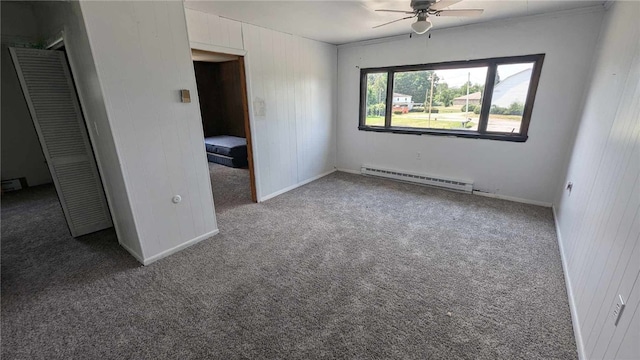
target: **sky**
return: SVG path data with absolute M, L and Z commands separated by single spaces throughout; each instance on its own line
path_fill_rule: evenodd
M 486 76 L 487 67 L 481 67 L 479 68 L 456 69 L 442 70 L 436 70 L 435 72 L 440 79 L 440 83 L 445 82 L 451 87 L 459 87 L 465 83 L 469 74 L 472 84 L 485 84 Z M 532 68 L 532 63 L 525 64 L 518 64 L 498 65 L 498 72 L 501 79 L 504 79 L 509 76 L 528 68 Z

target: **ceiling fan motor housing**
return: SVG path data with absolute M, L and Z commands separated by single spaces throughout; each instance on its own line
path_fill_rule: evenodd
M 410 4 L 413 9 L 417 11 L 420 10 L 428 10 L 430 6 L 432 6 L 435 2 L 436 4 L 436 0 L 411 0 L 411 4 Z
M 462 0 L 411 0 L 410 4 L 413 9 L 413 11 L 381 9 L 376 9 L 376 11 L 399 13 L 411 15 L 379 25 L 372 27 L 376 28 L 400 21 L 415 18 L 417 17 L 417 21 L 412 24 L 412 28 L 417 34 L 422 34 L 429 30 L 432 26 L 429 16 L 457 16 L 459 17 L 478 16 L 483 13 L 483 9 L 446 9 L 451 5 L 461 2 Z

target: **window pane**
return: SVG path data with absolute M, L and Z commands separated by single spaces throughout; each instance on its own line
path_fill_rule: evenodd
M 487 126 L 487 131 L 492 132 L 515 133 L 520 133 L 522 118 L 531 80 L 534 63 L 521 63 L 519 64 L 510 64 L 498 65 Z
M 466 68 L 439 70 L 427 70 L 400 72 L 394 73 L 393 104 L 391 125 L 397 127 L 406 127 L 428 129 L 443 129 L 477 131 L 483 90 L 486 79 L 487 67 Z
M 384 126 L 385 124 L 386 101 L 387 83 L 387 72 L 383 73 L 371 73 L 367 74 L 366 114 L 365 123 L 366 126 Z

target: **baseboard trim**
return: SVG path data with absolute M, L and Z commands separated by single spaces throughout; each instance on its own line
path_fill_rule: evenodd
M 142 256 L 130 248 L 130 247 L 119 241 L 120 246 L 122 247 L 133 256 L 136 260 L 142 264 L 144 264 L 144 260 Z
M 356 174 L 361 175 L 361 171 L 359 170 L 355 170 L 340 168 L 335 169 L 340 172 L 343 172 L 352 174 Z
M 552 207 L 552 203 L 526 199 L 498 194 L 485 192 L 474 190 L 473 193 L 475 195 L 499 199 L 527 204 L 541 206 L 545 207 L 550 208 Z
M 333 169 L 329 171 L 308 179 L 293 185 L 260 198 L 258 202 L 263 202 L 282 194 L 304 185 L 328 175 L 338 170 L 334 169 Z
M 216 230 L 206 233 L 188 241 L 179 245 L 164 251 L 160 253 L 144 259 L 141 263 L 146 266 L 156 261 L 166 257 L 180 251 L 197 243 L 201 241 L 209 238 L 219 233 L 218 228 Z
M 562 238 L 558 222 L 557 213 L 554 205 L 552 206 L 552 210 L 557 237 L 565 281 L 566 286 L 574 333 L 577 347 L 578 357 L 581 360 L 585 360 L 587 359 L 584 348 L 584 343 L 582 338 L 577 310 L 575 303 L 575 300 L 570 277 L 568 270 L 568 266 L 565 255 Z
M 551 203 L 532 200 L 509 196 L 492 193 L 478 191 L 474 190 L 471 194 L 487 197 L 505 200 L 509 201 L 522 203 L 540 206 L 551 208 L 552 204 Z M 361 171 L 342 168 L 338 168 L 335 170 L 342 172 L 360 175 L 362 175 Z M 435 187 L 437 188 L 447 190 L 451 190 L 445 188 Z M 423 184 L 415 184 L 418 185 L 423 186 Z M 450 191 L 455 191 L 454 189 Z

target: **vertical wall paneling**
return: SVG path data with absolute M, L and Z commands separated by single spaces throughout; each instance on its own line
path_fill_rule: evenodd
M 296 126 L 296 109 L 297 105 L 295 96 L 296 92 L 295 86 L 296 76 L 295 59 L 297 39 L 291 35 L 285 38 L 285 46 L 286 58 L 284 64 L 284 68 L 286 72 L 286 95 L 287 101 L 286 106 L 287 126 L 286 130 L 288 133 L 295 134 L 297 133 Z M 290 139 L 289 144 L 289 162 L 290 166 L 288 176 L 291 181 L 299 182 L 298 175 L 298 162 L 297 158 L 298 150 L 298 145 L 296 139 Z
M 279 174 L 283 171 L 278 149 L 279 142 L 286 141 L 286 137 L 290 134 L 282 134 L 278 132 L 279 118 L 277 112 L 277 106 L 275 94 L 275 83 L 279 80 L 274 72 L 275 62 L 275 50 L 273 47 L 273 39 L 276 34 L 273 32 L 263 28 L 257 28 L 260 39 L 260 47 L 257 53 L 261 57 L 255 56 L 250 61 L 261 61 L 263 70 L 263 92 L 266 109 L 264 127 L 267 143 L 267 149 L 271 175 L 269 193 L 275 189 L 281 188 L 282 178 Z
M 582 92 L 586 85 L 604 11 L 603 7 L 591 7 L 545 16 L 521 17 L 432 31 L 430 36 L 399 37 L 392 39 L 341 45 L 338 49 L 338 90 L 339 106 L 337 124 L 338 169 L 358 171 L 363 163 L 394 169 L 419 172 L 455 178 L 473 180 L 475 189 L 505 197 L 516 198 L 535 203 L 551 205 L 561 178 L 581 108 Z M 421 136 L 358 131 L 359 103 L 359 68 L 431 63 L 459 60 L 533 54 L 546 53 L 533 110 L 528 140 L 523 143 L 431 136 Z
M 292 36 L 278 33 L 274 38 L 273 48 L 275 53 L 281 55 L 280 61 L 274 61 L 275 71 L 278 81 L 275 82 L 275 99 L 277 114 L 278 127 L 277 132 L 289 133 L 289 125 L 288 108 L 291 102 L 287 90 L 288 82 L 286 64 L 287 57 L 286 46 L 286 39 Z M 292 143 L 291 137 L 287 137 L 277 144 L 278 152 L 284 155 L 279 157 L 281 168 L 286 169 L 282 175 L 283 183 L 281 186 L 285 187 L 292 182 L 290 170 L 294 168 L 291 163 L 291 159 L 290 155 L 292 151 L 290 144 Z
M 303 172 L 305 167 L 304 160 L 305 147 L 303 142 L 304 126 L 303 124 L 307 122 L 309 113 L 308 111 L 307 102 L 308 98 L 305 96 L 297 96 L 295 99 L 295 103 L 296 119 L 300 119 L 300 125 L 295 127 L 297 153 L 296 164 L 299 173 L 295 175 L 299 177 L 301 176 L 299 174 Z M 300 50 L 300 42 L 295 38 L 293 42 L 294 60 L 294 67 L 295 81 L 294 90 L 296 94 L 305 94 L 306 88 L 306 83 L 303 70 L 306 59 L 304 58 L 305 53 Z
M 242 28 L 241 23 L 236 21 L 220 17 L 219 16 L 198 11 L 186 8 L 185 11 L 186 19 L 189 26 L 188 31 L 190 41 L 224 48 L 235 49 L 243 49 Z
M 108 115 L 132 199 L 131 206 L 136 217 L 141 242 L 144 247 L 144 262 L 151 262 L 214 234 L 217 230 L 208 170 L 203 141 L 203 134 L 194 73 L 186 27 L 184 9 L 181 2 L 82 2 L 81 6 L 89 39 L 92 46 L 97 72 L 102 86 Z M 193 102 L 188 104 L 180 103 L 179 89 L 191 89 Z M 177 193 L 183 200 L 175 205 L 171 200 Z
M 335 165 L 335 131 L 337 55 L 337 47 L 308 39 L 222 18 L 212 14 L 186 9 L 190 41 L 214 46 L 243 48 L 246 52 L 246 62 L 250 116 L 252 127 L 256 180 L 259 200 L 264 200 L 332 171 Z M 264 102 L 266 111 L 263 115 L 255 114 L 255 102 Z M 242 40 L 241 46 L 236 42 Z
M 640 120 L 640 28 L 637 23 L 637 16 L 640 12 L 640 2 L 616 2 L 608 10 L 602 27 L 585 102 L 563 185 L 570 181 L 574 184 L 571 194 L 565 190 L 558 194 L 556 210 L 559 233 L 567 275 L 572 291 L 572 304 L 578 326 L 576 331 L 582 357 L 588 359 L 640 359 L 640 327 L 639 323 L 640 299 Z M 626 307 L 616 327 L 612 314 L 616 299 L 619 294 L 626 300 Z
M 295 85 L 295 94 L 297 95 L 295 100 L 296 114 L 296 119 L 299 119 L 296 128 L 295 139 L 296 147 L 298 150 L 296 164 L 298 171 L 297 176 L 299 180 L 304 177 L 306 164 L 304 163 L 306 156 L 306 149 L 304 141 L 304 137 L 306 125 L 310 120 L 310 114 L 308 105 L 310 100 L 307 91 L 307 77 L 304 76 L 307 59 L 306 58 L 307 53 L 303 51 L 302 45 L 300 39 L 295 39 L 293 43 L 295 55 L 295 68 L 294 73 L 296 74 Z
M 158 142 L 171 149 L 177 149 L 177 139 L 171 133 L 173 129 L 171 122 L 175 116 L 162 116 L 162 110 L 166 111 L 166 107 L 156 106 L 156 100 L 169 101 L 166 96 L 155 97 L 154 91 L 150 91 L 148 80 L 155 74 L 171 75 L 165 72 L 164 64 L 166 61 L 164 48 L 172 48 L 170 43 L 166 47 L 157 40 L 161 37 L 162 27 L 156 26 L 156 14 L 158 5 L 154 1 L 147 4 L 140 2 L 131 2 L 131 8 L 132 20 L 137 30 L 135 41 L 136 45 L 136 50 L 133 55 L 138 62 L 146 64 L 145 71 L 141 74 L 144 81 L 139 82 L 132 88 L 133 92 L 130 98 L 138 104 L 131 103 L 130 108 L 135 127 L 135 134 L 139 142 L 138 149 L 143 155 L 139 160 L 139 164 L 148 169 L 147 174 L 154 174 L 154 168 L 161 168 L 175 161 L 176 157 L 175 151 L 161 151 L 158 155 L 158 149 L 143 145 Z M 173 239 L 183 238 L 183 234 L 186 230 L 185 218 L 179 215 L 175 207 L 163 206 L 169 196 L 168 189 L 173 193 L 183 180 L 180 174 L 181 166 L 175 170 L 169 169 L 164 176 L 160 177 L 148 185 L 150 196 L 145 202 L 149 204 L 154 217 L 166 219 L 162 226 L 167 238 L 161 238 L 158 233 L 152 235 L 160 244 L 161 248 L 169 247 L 167 243 Z M 148 218 L 149 223 L 154 223 L 155 219 Z M 163 23 L 169 19 L 161 19 Z M 146 116 L 148 121 L 142 121 Z
M 211 44 L 211 40 L 209 36 L 209 30 L 208 17 L 205 13 L 188 9 L 185 9 L 185 14 L 187 23 L 189 24 L 188 29 L 188 35 L 191 42 L 195 42 Z
M 239 22 L 227 19 L 223 19 L 227 25 L 228 29 L 229 43 L 229 48 L 244 49 L 243 41 L 242 36 L 242 30 L 241 23 Z
M 216 45 L 228 47 L 228 29 L 223 25 L 220 17 L 216 16 L 207 16 L 207 25 L 208 31 L 209 43 Z
M 125 180 L 125 171 L 120 161 L 119 150 L 116 146 L 111 125 L 107 115 L 104 96 L 97 72 L 92 51 L 79 2 L 38 2 L 32 4 L 34 12 L 38 20 L 39 29 L 43 35 L 49 37 L 55 34 L 59 34 L 62 28 L 66 51 L 89 134 L 113 220 L 119 243 L 129 251 L 136 259 L 143 261 L 144 250 L 138 232 L 136 217 L 131 208 L 132 194 Z

